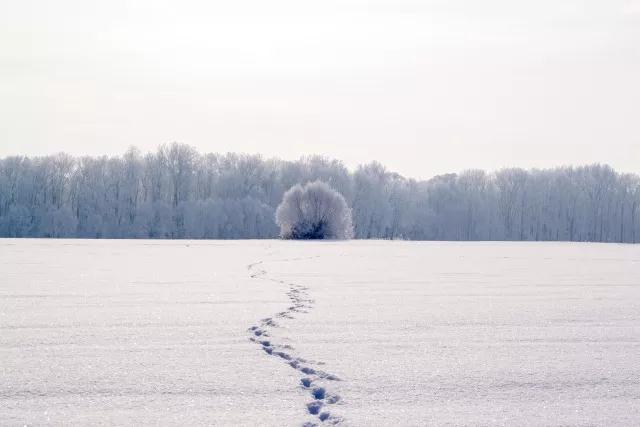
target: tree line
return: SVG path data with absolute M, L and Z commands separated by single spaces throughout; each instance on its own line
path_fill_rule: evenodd
M 377 162 L 363 165 L 351 172 L 340 161 L 315 156 L 289 161 L 242 154 L 201 154 L 186 144 L 161 145 L 156 152 L 145 154 L 133 147 L 121 156 L 75 157 L 65 154 L 37 157 L 12 156 L 0 160 L 0 237 L 154 238 L 232 239 L 277 237 L 280 231 L 275 222 L 275 211 L 286 191 L 296 184 L 322 180 L 341 193 L 352 211 L 355 238 L 430 240 L 487 240 L 637 242 L 640 238 L 640 178 L 634 174 L 622 174 L 605 165 L 525 170 L 517 168 L 502 169 L 494 173 L 476 170 L 437 176 L 425 181 L 410 179 L 389 171 Z

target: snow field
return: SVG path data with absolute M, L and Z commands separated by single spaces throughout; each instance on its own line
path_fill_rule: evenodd
M 636 425 L 640 417 L 637 400 L 640 395 L 640 249 L 631 245 L 545 243 L 359 242 L 1 240 L 0 255 L 0 425 L 44 424 L 281 425 Z

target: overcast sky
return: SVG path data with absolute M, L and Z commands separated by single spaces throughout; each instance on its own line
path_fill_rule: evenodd
M 65 151 L 75 154 L 116 154 L 133 144 L 146 151 L 172 141 L 188 143 L 202 151 L 259 153 L 286 158 L 316 153 L 342 159 L 350 167 L 374 159 L 405 175 L 421 178 L 467 168 L 496 169 L 505 166 L 541 167 L 597 162 L 608 163 L 621 171 L 640 172 L 640 0 L 528 0 L 422 0 L 304 0 L 162 1 L 21 0 L 0 2 L 0 156 L 15 154 L 43 154 Z

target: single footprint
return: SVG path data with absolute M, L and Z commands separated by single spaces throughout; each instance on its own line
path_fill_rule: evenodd
M 318 415 L 321 409 L 322 409 L 323 403 L 320 401 L 314 401 L 307 404 L 307 408 L 309 413 L 313 415 Z
M 322 387 L 317 387 L 312 390 L 312 395 L 316 400 L 320 400 L 324 399 L 326 394 L 326 390 Z

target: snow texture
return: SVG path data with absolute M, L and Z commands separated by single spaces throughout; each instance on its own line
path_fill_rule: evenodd
M 0 425 L 67 425 L 122 424 L 280 426 L 325 425 L 366 426 L 479 425 L 637 425 L 640 414 L 637 400 L 640 395 L 640 247 L 630 245 L 534 243 L 462 243 L 245 241 L 241 242 L 24 240 L 0 240 Z

